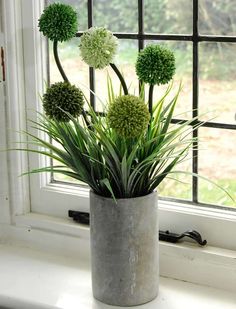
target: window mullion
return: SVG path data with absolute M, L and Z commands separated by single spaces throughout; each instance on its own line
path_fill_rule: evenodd
M 199 41 L 198 20 L 198 15 L 199 7 L 198 0 L 193 0 L 193 73 L 192 77 L 193 89 L 192 108 L 193 110 L 192 114 L 193 118 L 198 116 L 198 107 L 199 87 L 199 77 L 198 70 L 199 72 L 198 45 Z M 192 157 L 193 155 L 192 168 L 192 172 L 196 174 L 198 174 L 198 143 L 196 140 L 193 144 Z M 198 178 L 194 176 L 192 178 L 192 198 L 193 202 L 197 203 L 198 201 Z M 198 138 L 198 129 L 193 130 L 193 138 Z
M 143 37 L 144 33 L 144 5 L 143 0 L 138 0 L 138 45 L 139 51 L 143 49 L 144 47 L 144 41 Z
M 95 90 L 95 72 L 94 68 L 90 67 L 89 68 L 89 77 L 90 93 L 90 101 L 91 105 L 95 111 L 95 94 L 94 96 Z M 92 27 L 93 25 L 93 4 L 94 6 L 93 0 L 88 0 L 87 4 L 88 18 L 88 28 Z

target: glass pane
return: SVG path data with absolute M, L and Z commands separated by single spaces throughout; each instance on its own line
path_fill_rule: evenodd
M 125 79 L 127 85 L 129 89 L 130 94 L 138 94 L 138 82 L 135 71 L 135 64 L 138 52 L 138 43 L 133 40 L 119 40 L 119 49 L 116 58 L 114 62 L 118 68 L 122 73 Z M 108 73 L 111 78 L 115 94 L 119 95 L 120 87 L 120 82 L 117 76 L 111 68 L 112 67 L 108 67 L 102 70 L 96 70 L 96 95 L 100 98 L 96 100 L 96 111 L 103 111 L 106 107 L 108 98 L 107 85 L 107 79 Z
M 70 5 L 74 7 L 78 14 L 78 25 L 79 23 L 78 31 L 82 31 L 87 29 L 87 18 L 88 20 L 87 13 L 87 0 L 62 0 L 58 1 L 52 0 L 48 0 L 47 3 L 50 4 L 55 2 L 58 3 L 58 2 Z
M 145 0 L 144 3 L 144 31 L 147 33 L 165 33 L 172 34 L 174 33 L 179 34 L 192 33 L 192 0 L 178 0 L 180 1 L 172 0 Z
M 183 119 L 190 119 L 192 116 L 191 109 L 192 111 L 192 43 L 188 42 L 176 42 L 170 41 L 166 42 L 160 41 L 146 41 L 146 45 L 151 44 L 159 44 L 168 48 L 173 51 L 176 59 L 176 73 L 174 76 L 174 83 L 173 87 L 172 92 L 168 97 L 172 99 L 173 96 L 177 91 L 181 81 L 182 83 L 182 89 L 179 96 L 175 111 L 174 118 Z M 167 88 L 167 85 L 160 85 L 154 87 L 154 102 L 160 99 L 164 94 Z M 145 94 L 148 95 L 148 88 Z
M 169 197 L 177 199 L 186 200 L 191 200 L 192 198 L 192 187 L 191 189 L 192 182 L 192 176 L 190 175 L 184 174 L 183 172 L 191 173 L 192 169 L 192 162 L 191 158 L 192 156 L 192 152 L 190 149 L 188 156 L 180 163 L 175 166 L 172 171 L 176 171 L 176 173 L 167 175 L 167 176 L 162 183 L 158 186 L 157 190 L 161 197 Z M 177 125 L 172 125 L 172 129 L 173 128 L 177 127 Z M 191 135 L 188 137 L 191 138 Z M 180 172 L 182 173 L 178 173 L 178 171 Z
M 161 197 L 165 197 L 183 200 L 188 200 L 189 202 L 192 198 L 191 180 L 191 176 L 182 174 L 183 175 L 179 174 L 175 173 L 177 174 L 171 176 L 171 179 L 170 177 L 166 177 L 166 179 L 161 183 L 157 189 L 158 193 Z M 191 172 L 191 168 L 186 166 L 180 166 L 179 164 L 179 167 L 182 171 Z
M 199 131 L 200 140 L 203 142 L 202 145 L 203 150 L 199 150 L 199 174 L 218 184 L 229 192 L 236 201 L 236 149 L 235 145 L 236 137 L 236 131 L 222 129 L 202 128 Z M 199 198 L 200 202 L 225 206 L 236 207 L 236 204 L 219 188 L 207 181 L 199 179 Z
M 235 72 L 236 61 L 235 57 L 236 51 L 236 45 L 227 43 L 201 43 L 199 47 L 200 71 L 199 75 L 200 77 L 199 106 L 200 110 L 199 113 L 202 114 L 208 111 L 214 111 L 213 116 L 217 116 L 213 121 L 217 122 L 230 123 L 235 124 L 235 120 L 236 84 L 236 70 Z M 211 112 L 203 117 L 205 121 L 212 117 Z
M 236 35 L 236 0 L 199 0 L 199 29 L 201 34 L 222 35 Z
M 54 173 L 53 175 L 53 179 L 54 181 L 58 181 L 68 183 L 82 185 L 87 185 L 75 179 L 65 175 L 57 173 Z M 53 161 L 53 166 L 56 166 L 57 164 L 57 163 L 54 159 Z
M 138 28 L 138 9 L 136 0 L 127 0 L 123 1 L 117 0 L 109 0 L 111 1 L 103 0 L 94 0 L 94 25 L 96 26 L 105 27 L 114 32 L 137 32 Z

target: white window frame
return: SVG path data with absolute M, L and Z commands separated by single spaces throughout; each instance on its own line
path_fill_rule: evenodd
M 3 10 L 5 18 L 7 85 L 7 122 L 12 131 L 26 130 L 26 118 L 36 120 L 35 114 L 32 110 L 40 110 L 39 96 L 43 91 L 47 73 L 46 64 L 46 42 L 38 30 L 37 21 L 44 7 L 44 1 L 22 0 L 3 0 Z M 13 223 L 17 225 L 28 225 L 34 228 L 73 235 L 77 235 L 80 227 L 67 218 L 67 209 L 89 211 L 89 189 L 53 183 L 49 184 L 49 175 L 40 174 L 18 178 L 21 173 L 44 165 L 47 160 L 38 155 L 19 152 L 11 152 L 9 156 L 10 205 Z M 191 229 L 195 229 L 201 233 L 211 246 L 234 250 L 236 250 L 236 239 L 234 235 L 236 228 L 236 212 L 232 210 L 226 210 L 218 208 L 202 207 L 181 203 L 159 201 L 160 229 L 164 230 L 168 229 L 175 232 L 181 232 Z M 19 134 L 13 133 L 8 137 L 10 145 L 13 141 L 19 140 Z M 20 140 L 24 141 L 22 135 Z
M 10 222 L 9 203 L 8 177 L 7 166 L 8 168 L 7 161 L 7 153 L 0 151 L 0 204 L 3 210 L 2 210 L 0 218 L 0 223 Z M 0 149 L 6 149 L 7 145 L 6 134 L 6 106 L 5 85 L 3 73 L 3 68 L 0 60 Z M 0 51 L 3 47 L 4 50 L 4 42 L 3 29 L 2 25 L 3 23 L 1 13 L 0 14 Z M 0 6 L 1 8 L 1 1 Z

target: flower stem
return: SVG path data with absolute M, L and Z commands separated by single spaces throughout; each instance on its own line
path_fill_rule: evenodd
M 115 64 L 111 63 L 110 64 L 110 65 L 117 75 L 120 81 L 125 95 L 128 95 L 128 89 L 125 81 L 121 73 L 118 68 L 117 68 Z
M 149 97 L 148 101 L 149 107 L 149 112 L 152 117 L 153 102 L 153 95 L 154 85 L 152 84 L 150 84 L 149 91 Z
M 62 67 L 58 54 L 58 41 L 54 41 L 53 44 L 53 48 L 54 58 L 59 71 L 60 72 L 62 77 L 64 81 L 65 82 L 69 83 L 69 81 Z M 90 123 L 87 117 L 86 113 L 83 108 L 82 113 L 82 115 L 84 119 L 87 126 L 89 127 L 90 125 Z
M 53 48 L 54 58 L 59 71 L 60 72 L 62 77 L 65 82 L 69 82 L 69 81 L 63 69 L 59 59 L 58 52 L 58 41 L 55 40 L 53 43 Z

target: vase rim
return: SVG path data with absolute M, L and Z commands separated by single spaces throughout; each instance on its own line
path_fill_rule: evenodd
M 157 195 L 157 191 L 155 189 L 154 191 L 148 194 L 141 196 L 126 198 L 116 198 L 117 201 L 127 200 L 136 199 L 143 199 L 149 197 L 153 195 Z M 111 197 L 107 197 L 97 194 L 91 189 L 90 190 L 90 194 L 91 194 L 98 197 L 99 198 L 106 200 L 115 200 Z

